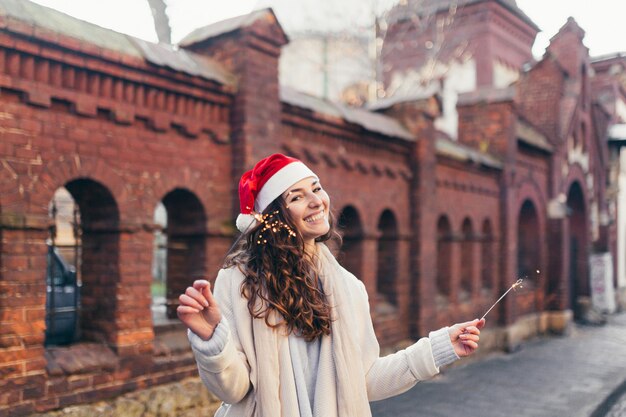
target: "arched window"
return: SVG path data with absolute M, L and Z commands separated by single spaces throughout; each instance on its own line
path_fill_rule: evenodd
M 472 280 L 474 265 L 474 255 L 473 251 L 474 241 L 474 233 L 471 221 L 468 217 L 462 222 L 462 235 L 463 235 L 461 243 L 461 276 L 459 298 L 463 299 L 467 299 L 471 296 L 472 286 Z
M 438 235 L 437 244 L 437 290 L 439 295 L 449 297 L 451 288 L 451 276 L 452 254 L 451 248 L 452 240 L 452 231 L 450 223 L 447 217 L 443 215 L 439 218 L 437 225 L 437 231 Z
M 46 345 L 67 344 L 79 340 L 101 341 L 106 340 L 116 313 L 116 290 L 119 279 L 119 212 L 115 201 L 108 189 L 98 182 L 88 179 L 78 179 L 69 182 L 56 192 L 50 204 L 50 214 L 54 219 L 48 243 L 49 247 L 47 282 L 46 317 Z
M 65 187 L 61 187 L 56 190 L 50 203 L 48 212 L 51 222 L 47 244 L 48 248 L 46 276 L 46 322 L 45 345 L 60 345 L 72 343 L 79 338 L 80 275 L 81 251 L 81 234 L 80 211 L 72 196 Z
M 182 189 L 174 189 L 163 198 L 162 203 L 166 213 L 165 228 L 160 236 L 154 239 L 160 238 L 162 242 L 166 242 L 166 250 L 165 261 L 166 267 L 165 279 L 166 319 L 175 319 L 179 295 L 184 292 L 186 287 L 195 280 L 206 277 L 206 217 L 204 208 L 198 198 L 188 190 Z
M 362 256 L 363 256 L 362 241 L 363 236 L 361 220 L 359 215 L 355 208 L 351 206 L 347 206 L 340 212 L 338 223 L 338 231 L 342 234 L 343 242 L 338 255 L 338 260 L 343 266 L 361 280 Z
M 518 231 L 518 249 L 517 253 L 518 277 L 527 280 L 527 282 L 532 283 L 536 277 L 536 270 L 540 267 L 539 252 L 540 245 L 539 232 L 539 225 L 537 211 L 534 205 L 530 200 L 526 200 L 522 205 L 519 216 Z
M 567 204 L 569 211 L 569 256 L 570 260 L 569 269 L 570 305 L 574 312 L 576 318 L 580 318 L 583 311 L 579 302 L 581 297 L 589 297 L 591 292 L 588 271 L 589 266 L 588 259 L 589 254 L 588 243 L 587 217 L 586 210 L 585 199 L 582 186 L 576 181 L 570 188 L 567 198 Z
M 397 306 L 397 292 L 396 285 L 398 262 L 397 255 L 398 247 L 397 224 L 394 214 L 389 210 L 385 210 L 381 216 L 378 225 L 378 230 L 380 234 L 377 251 L 377 292 L 389 303 Z

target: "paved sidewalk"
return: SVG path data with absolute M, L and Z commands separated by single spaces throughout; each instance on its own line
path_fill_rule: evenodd
M 570 335 L 565 337 L 549 337 L 525 343 L 521 350 L 512 354 L 496 353 L 483 359 L 447 369 L 441 375 L 430 381 L 420 383 L 404 395 L 371 404 L 374 417 L 509 417 L 589 417 L 604 400 L 626 380 L 626 313 L 609 316 L 608 324 L 600 327 L 582 326 L 575 325 Z

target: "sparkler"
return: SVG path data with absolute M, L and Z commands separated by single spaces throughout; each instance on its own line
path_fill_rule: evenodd
M 511 286 L 488 310 L 484 313 L 480 320 L 484 319 L 491 310 L 511 291 L 517 288 L 522 288 L 523 279 L 521 278 L 511 285 Z

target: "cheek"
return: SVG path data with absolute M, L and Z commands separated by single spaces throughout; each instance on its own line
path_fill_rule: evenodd
M 295 221 L 296 222 L 300 220 L 302 220 L 302 218 L 306 209 L 306 207 L 298 202 L 294 202 L 294 203 L 289 204 L 286 211 L 289 216 L 291 221 Z
M 325 204 L 326 209 L 329 209 L 330 207 L 330 198 L 328 194 L 324 191 L 323 193 L 322 191 L 322 196 L 321 196 L 324 206 Z

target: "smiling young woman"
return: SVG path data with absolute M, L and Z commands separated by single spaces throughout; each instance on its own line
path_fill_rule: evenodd
M 196 280 L 179 299 L 178 316 L 189 329 L 188 336 L 205 386 L 225 402 L 215 416 L 364 417 L 371 416 L 369 402 L 386 398 L 406 391 L 419 381 L 430 378 L 439 372 L 440 367 L 472 353 L 478 347 L 479 335 L 485 320 L 475 320 L 440 329 L 400 352 L 381 358 L 369 313 L 368 297 L 362 282 L 339 265 L 324 243 L 336 235 L 329 197 L 316 174 L 300 161 L 280 154 L 274 154 L 262 160 L 242 176 L 239 186 L 240 210 L 236 225 L 242 233 L 225 260 L 212 292 L 208 280 Z

